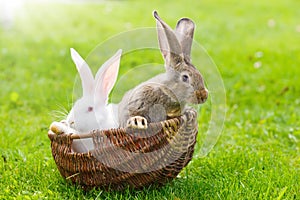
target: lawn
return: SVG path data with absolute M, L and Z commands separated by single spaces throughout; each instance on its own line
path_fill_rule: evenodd
M 175 199 L 300 199 L 300 67 L 300 0 L 276 0 L 271 2 L 266 0 L 242 1 L 232 0 L 214 1 L 161 1 L 106 1 L 99 3 L 74 4 L 64 3 L 28 3 L 19 9 L 11 26 L 0 27 L 0 199 Z M 193 19 L 197 26 L 194 39 L 205 48 L 218 69 L 226 90 L 226 116 L 222 133 L 213 149 L 205 156 L 200 155 L 202 138 L 200 136 L 196 153 L 192 161 L 182 172 L 178 178 L 161 188 L 147 188 L 137 191 L 107 192 L 96 189 L 86 192 L 64 180 L 59 174 L 51 154 L 50 142 L 47 136 L 48 127 L 52 121 L 62 119 L 66 111 L 72 107 L 73 83 L 77 73 L 69 55 L 69 48 L 73 46 L 83 57 L 87 57 L 92 50 L 103 51 L 103 57 L 99 57 L 100 64 L 121 46 L 131 45 L 129 40 L 123 43 L 110 42 L 112 36 L 139 28 L 155 27 L 152 10 L 156 10 L 166 22 L 174 27 L 178 18 L 187 17 Z M 161 63 L 162 59 L 158 51 L 144 50 L 146 51 L 128 54 L 121 63 L 120 77 L 135 66 L 150 63 Z M 211 115 L 212 101 L 210 100 L 199 109 L 199 136 L 207 130 Z M 203 68 L 204 79 L 209 80 L 209 75 Z M 216 91 L 212 83 L 208 90 Z M 218 98 L 218 93 L 212 93 L 213 97 Z M 112 45 L 105 47 L 105 41 Z

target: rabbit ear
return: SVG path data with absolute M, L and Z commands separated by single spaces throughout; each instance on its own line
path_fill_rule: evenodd
M 96 76 L 95 101 L 96 105 L 107 105 L 108 103 L 108 97 L 117 79 L 122 51 L 123 50 L 119 49 L 114 56 L 113 56 L 103 64 L 97 73 Z
M 184 56 L 187 60 L 190 60 L 190 55 L 192 43 L 193 39 L 194 31 L 195 26 L 193 21 L 187 18 L 181 18 L 183 19 L 179 20 L 176 26 L 175 33 L 178 40 L 181 45 Z
M 94 86 L 94 78 L 92 73 L 88 65 L 84 60 L 78 53 L 75 49 L 71 48 L 70 50 L 72 59 L 76 66 L 76 67 L 81 79 L 81 81 L 83 92 L 83 96 L 87 96 L 93 94 Z
M 167 66 L 170 67 L 174 67 L 179 63 L 183 61 L 183 55 L 182 51 L 181 46 L 173 30 L 159 17 L 157 12 L 155 10 L 153 14 L 157 21 L 157 26 L 158 38 L 160 49 L 165 60 Z

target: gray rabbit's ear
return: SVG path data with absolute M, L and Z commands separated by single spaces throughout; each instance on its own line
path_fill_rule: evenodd
M 96 82 L 95 93 L 95 101 L 96 105 L 100 106 L 104 106 L 108 104 L 108 97 L 117 79 L 122 51 L 120 48 L 112 57 L 103 64 L 97 73 L 95 78 Z
M 184 56 L 187 60 L 190 60 L 190 56 L 193 39 L 194 32 L 195 26 L 193 21 L 187 18 L 183 18 L 179 20 L 176 26 L 175 33 L 178 40 L 181 46 Z
M 88 65 L 85 61 L 79 54 L 75 49 L 71 48 L 70 50 L 72 59 L 76 66 L 78 72 L 80 76 L 83 92 L 83 96 L 88 96 L 93 94 L 94 90 L 94 78 L 92 73 L 91 70 Z
M 159 17 L 157 12 L 155 10 L 153 14 L 156 19 L 157 23 L 157 27 L 158 39 L 161 52 L 165 60 L 166 67 L 175 67 L 180 63 L 183 61 L 183 54 L 181 46 L 173 30 Z

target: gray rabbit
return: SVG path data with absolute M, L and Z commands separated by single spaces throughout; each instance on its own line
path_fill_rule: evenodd
M 203 79 L 199 71 L 191 64 L 190 55 L 194 31 L 194 22 L 187 18 L 183 18 L 178 21 L 175 31 L 170 28 L 158 15 L 156 11 L 153 12 L 157 22 L 157 30 L 160 49 L 164 59 L 166 72 L 158 75 L 128 91 L 124 96 L 119 105 L 119 123 L 121 127 L 126 127 L 138 129 L 147 129 L 147 123 L 153 122 L 157 122 L 182 115 L 187 103 L 198 104 L 204 103 L 208 96 L 208 92 L 205 87 Z

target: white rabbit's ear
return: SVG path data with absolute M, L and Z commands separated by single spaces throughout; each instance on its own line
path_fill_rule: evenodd
M 183 55 L 182 51 L 181 46 L 173 30 L 159 17 L 157 12 L 155 10 L 153 14 L 157 21 L 157 26 L 158 38 L 160 49 L 165 60 L 167 66 L 170 67 L 174 67 L 179 63 L 183 61 Z
M 188 60 L 190 60 L 191 47 L 192 45 L 194 32 L 195 26 L 193 21 L 187 18 L 183 18 L 179 20 L 176 26 L 175 33 L 178 40 L 182 48 L 183 53 L 185 58 Z
M 96 82 L 95 91 L 95 101 L 96 105 L 100 106 L 103 105 L 103 106 L 108 104 L 108 97 L 117 79 L 122 51 L 120 48 L 111 58 L 104 63 L 98 71 L 95 78 Z
M 76 66 L 78 72 L 80 76 L 83 92 L 83 96 L 85 96 L 92 95 L 94 90 L 94 78 L 92 73 L 91 70 L 88 65 L 85 61 L 79 54 L 75 49 L 71 48 L 70 49 L 72 59 Z

